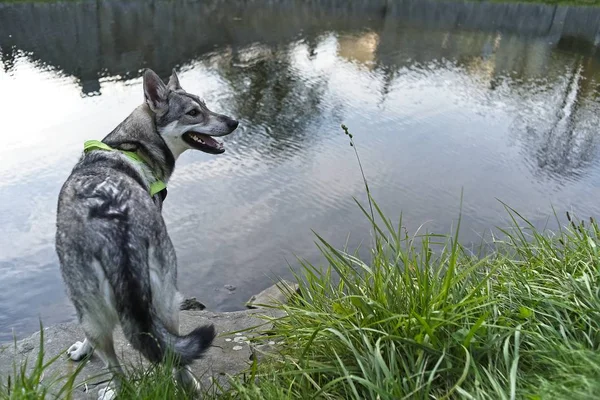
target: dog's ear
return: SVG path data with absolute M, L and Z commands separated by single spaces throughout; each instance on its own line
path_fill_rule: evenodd
M 145 99 L 146 102 L 152 111 L 158 115 L 161 115 L 166 112 L 167 106 L 168 88 L 157 74 L 150 69 L 146 69 L 143 76 L 143 83 Z
M 175 91 L 177 90 L 181 90 L 182 88 L 179 81 L 175 68 L 174 69 L 173 67 L 172 74 L 167 85 L 168 89 Z

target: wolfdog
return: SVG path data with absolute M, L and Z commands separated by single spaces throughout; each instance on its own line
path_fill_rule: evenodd
M 201 357 L 216 335 L 214 325 L 200 326 L 185 336 L 179 333 L 179 307 L 183 298 L 177 288 L 177 266 L 176 255 L 162 216 L 162 205 L 166 195 L 166 184 L 173 173 L 176 159 L 186 149 L 195 149 L 214 154 L 224 153 L 224 146 L 214 137 L 228 135 L 238 127 L 238 121 L 210 110 L 199 97 L 181 88 L 175 69 L 166 85 L 154 71 L 147 69 L 143 74 L 143 88 L 145 101 L 101 141 L 87 141 L 84 146 L 84 152 L 61 189 L 58 200 L 57 213 L 56 249 L 67 293 L 76 310 L 79 322 L 85 333 L 85 340 L 72 345 L 67 353 L 71 359 L 77 361 L 96 351 L 113 375 L 112 384 L 99 390 L 99 399 L 107 400 L 116 397 L 122 373 L 113 345 L 113 332 L 118 322 L 131 345 L 153 363 L 163 362 L 169 349 L 175 361 L 174 375 L 182 386 L 198 390 L 199 385 L 191 373 L 188 365 Z

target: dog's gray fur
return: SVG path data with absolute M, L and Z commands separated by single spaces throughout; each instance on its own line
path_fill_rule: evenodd
M 137 108 L 102 141 L 115 149 L 135 151 L 145 160 L 145 165 L 137 164 L 118 151 L 93 150 L 83 155 L 64 184 L 59 195 L 57 215 L 56 249 L 67 290 L 86 335 L 85 341 L 76 343 L 67 351 L 73 360 L 80 360 L 95 349 L 114 374 L 114 383 L 119 384 L 118 376 L 122 373 L 113 345 L 113 330 L 118 322 L 133 347 L 154 363 L 163 361 L 167 348 L 173 351 L 178 368 L 176 376 L 182 384 L 197 387 L 197 383 L 186 366 L 200 357 L 216 337 L 213 325 L 203 326 L 186 335 L 179 334 L 179 308 L 182 298 L 177 289 L 177 268 L 176 255 L 161 213 L 163 194 L 149 195 L 149 185 L 153 174 L 166 183 L 173 172 L 176 158 L 186 149 L 194 148 L 213 153 L 223 152 L 220 144 L 207 145 L 202 141 L 191 146 L 189 136 L 191 132 L 204 134 L 203 139 L 212 140 L 207 136 L 220 136 L 231 133 L 238 125 L 237 121 L 210 111 L 198 97 L 182 90 L 175 69 L 167 85 L 150 69 L 143 74 L 145 102 Z M 100 391 L 100 398 L 113 398 L 115 390 L 107 388 Z

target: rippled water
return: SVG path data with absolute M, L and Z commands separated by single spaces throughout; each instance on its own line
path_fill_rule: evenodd
M 534 5 L 432 1 L 315 1 L 230 2 L 210 1 L 103 1 L 0 4 L 0 130 L 3 143 L 0 147 L 0 340 L 34 331 L 41 316 L 46 324 L 74 320 L 74 312 L 64 294 L 53 245 L 56 200 L 60 188 L 80 154 L 84 139 L 101 139 L 142 101 L 140 70 L 149 66 L 165 77 L 176 66 L 185 89 L 202 95 L 212 109 L 240 118 L 241 128 L 225 139 L 227 152 L 219 156 L 190 152 L 183 155 L 171 183 L 164 213 L 179 259 L 181 290 L 216 310 L 239 309 L 250 295 L 268 286 L 274 276 L 290 277 L 289 266 L 297 268 L 294 255 L 319 262 L 311 228 L 339 246 L 354 248 L 369 238 L 368 226 L 352 198 L 365 199 L 362 180 L 354 154 L 339 126 L 343 122 L 353 131 L 372 192 L 391 218 L 403 212 L 405 224 L 412 232 L 424 222 L 430 231 L 448 231 L 458 215 L 461 188 L 464 192 L 463 238 L 468 243 L 493 226 L 507 223 L 500 198 L 542 226 L 553 211 L 573 210 L 581 216 L 599 215 L 598 131 L 600 67 L 600 10 Z M 224 288 L 225 283 L 238 287 L 233 293 Z

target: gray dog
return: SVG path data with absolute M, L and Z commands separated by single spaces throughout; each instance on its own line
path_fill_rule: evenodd
M 144 103 L 138 107 L 103 140 L 86 142 L 83 155 L 62 187 L 58 201 L 56 247 L 67 292 L 76 309 L 79 321 L 86 334 L 85 341 L 74 343 L 67 352 L 72 360 L 80 360 L 95 350 L 113 374 L 113 385 L 100 389 L 99 399 L 107 400 L 115 397 L 122 372 L 114 349 L 113 332 L 118 322 L 133 347 L 153 363 L 162 362 L 168 349 L 173 353 L 176 364 L 175 375 L 180 385 L 198 390 L 198 384 L 187 366 L 202 355 L 215 338 L 214 325 L 201 326 L 184 336 L 179 333 L 179 309 L 182 298 L 177 289 L 177 260 L 161 212 L 166 193 L 166 183 L 173 172 L 176 158 L 186 149 L 195 149 L 214 154 L 224 153 L 223 145 L 213 137 L 228 135 L 238 127 L 237 121 L 209 110 L 203 101 L 182 89 L 174 69 L 167 85 L 149 68 L 143 74 Z

